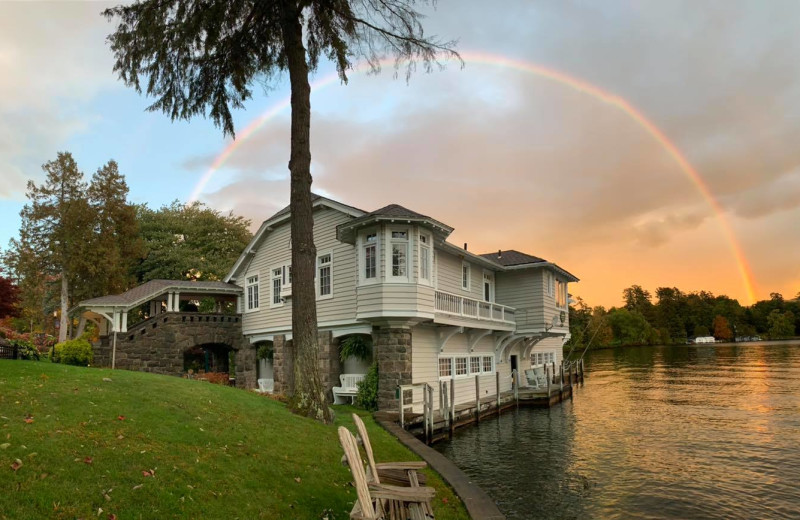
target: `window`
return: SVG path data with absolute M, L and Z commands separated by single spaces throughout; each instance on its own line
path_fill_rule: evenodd
M 283 275 L 283 268 L 279 267 L 272 270 L 272 295 L 271 306 L 275 306 L 282 305 L 281 292 L 282 283 Z
M 443 378 L 452 377 L 452 358 L 446 357 L 442 357 L 444 358 L 439 358 L 439 377 Z
M 391 248 L 390 269 L 391 277 L 408 279 L 408 255 L 409 247 L 408 230 L 392 230 L 390 233 Z
M 467 357 L 454 357 L 455 365 L 455 376 L 464 376 L 468 375 L 467 361 Z
M 489 302 L 493 302 L 495 297 L 494 280 L 494 274 L 490 272 L 483 272 L 484 288 L 483 292 L 484 294 L 484 301 Z
M 322 255 L 318 256 L 317 263 L 317 289 L 318 297 L 323 298 L 328 297 L 332 297 L 332 253 L 327 253 Z
M 494 357 L 491 355 L 478 355 L 474 356 L 443 356 L 438 358 L 439 368 L 439 378 L 468 377 L 479 375 L 489 375 L 494 374 L 495 369 L 494 364 Z
M 556 303 L 557 307 L 563 308 L 567 306 L 567 283 L 560 280 L 556 280 Z
M 469 291 L 470 289 L 470 264 L 463 262 L 462 265 L 462 289 Z
M 553 296 L 554 292 L 554 278 L 553 273 L 552 273 L 548 271 L 545 274 L 546 292 L 548 296 Z
M 419 260 L 420 264 L 419 267 L 420 271 L 419 276 L 421 281 L 430 284 L 431 280 L 431 259 L 430 236 L 421 233 L 419 239 Z
M 376 232 L 369 232 L 363 236 L 362 244 L 363 252 L 362 262 L 363 264 L 362 270 L 363 280 L 373 280 L 377 279 L 377 266 L 378 236 Z
M 481 356 L 472 356 L 470 359 L 470 374 L 481 374 Z
M 259 306 L 259 292 L 258 275 L 254 275 L 246 278 L 246 310 L 249 311 L 258 310 Z
M 537 365 L 550 364 L 555 361 L 555 352 L 537 352 L 531 354 L 531 358 L 532 364 Z

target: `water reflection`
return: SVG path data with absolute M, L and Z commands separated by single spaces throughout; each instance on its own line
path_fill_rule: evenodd
M 587 360 L 587 384 L 577 390 L 574 399 L 550 410 L 524 409 L 458 432 L 453 440 L 436 446 L 496 499 L 501 509 L 513 518 L 800 518 L 800 344 L 723 345 L 639 348 L 594 352 Z

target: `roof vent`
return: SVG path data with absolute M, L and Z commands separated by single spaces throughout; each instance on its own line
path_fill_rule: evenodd
M 499 249 L 498 252 L 497 258 L 500 259 L 502 258 L 502 250 Z

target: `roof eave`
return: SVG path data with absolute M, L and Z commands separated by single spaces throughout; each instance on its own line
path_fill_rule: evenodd
M 545 261 L 546 262 L 539 262 L 506 266 L 505 269 L 510 270 L 515 270 L 533 268 L 539 268 L 548 267 L 553 269 L 567 278 L 569 282 L 580 282 L 579 278 L 554 263 Z
M 408 223 L 425 224 L 431 227 L 444 238 L 450 235 L 454 229 L 436 220 L 429 217 L 422 218 L 409 216 L 405 217 L 380 215 L 370 215 L 348 222 L 341 224 L 337 226 L 337 239 L 342 242 L 351 244 L 355 244 L 355 230 L 379 223 L 383 222 L 392 223 Z

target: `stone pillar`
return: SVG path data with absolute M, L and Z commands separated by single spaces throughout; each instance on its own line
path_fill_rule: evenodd
M 257 369 L 256 348 L 250 345 L 248 341 L 243 340 L 240 347 L 235 354 L 235 361 L 236 387 L 248 389 L 256 388 Z
M 287 395 L 291 394 L 293 389 L 293 362 L 291 349 L 292 347 L 292 340 L 286 341 L 285 335 L 276 335 L 273 339 L 273 365 L 274 389 L 275 393 Z
M 333 399 L 332 388 L 339 385 L 339 376 L 341 372 L 341 367 L 339 357 L 338 339 L 334 338 L 331 331 L 322 331 L 318 333 L 319 357 L 319 369 L 322 386 L 327 399 L 332 403 Z
M 375 354 L 378 367 L 379 380 L 378 397 L 378 408 L 382 411 L 398 411 L 398 400 L 396 396 L 396 390 L 398 385 L 412 384 L 412 336 L 410 328 L 385 327 L 377 329 L 373 333 Z

